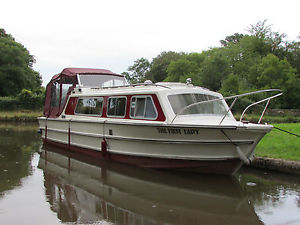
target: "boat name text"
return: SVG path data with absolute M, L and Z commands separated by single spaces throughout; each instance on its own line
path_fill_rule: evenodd
M 191 129 L 175 128 L 157 128 L 158 133 L 163 134 L 176 134 L 193 135 L 198 135 L 199 133 L 199 129 Z

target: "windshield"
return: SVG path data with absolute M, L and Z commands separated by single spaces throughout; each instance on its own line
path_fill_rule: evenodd
M 123 86 L 127 85 L 126 81 L 123 77 L 107 75 L 89 75 L 83 74 L 85 75 L 79 75 L 78 77 L 80 81 L 79 81 L 81 86 L 92 87 L 106 87 Z
M 179 114 L 181 115 L 196 114 L 206 114 L 221 115 L 225 115 L 226 113 L 227 112 L 222 100 L 218 100 L 199 104 L 194 105 L 184 110 L 183 109 L 188 106 L 195 103 L 200 102 L 216 99 L 218 98 L 215 96 L 203 94 L 191 93 L 187 93 L 189 94 L 181 94 L 169 95 L 168 98 L 169 101 L 175 114 L 181 113 Z

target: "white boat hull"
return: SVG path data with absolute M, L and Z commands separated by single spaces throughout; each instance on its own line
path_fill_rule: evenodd
M 167 125 L 163 123 L 135 123 L 124 121 L 112 121 L 105 119 L 90 120 L 74 119 L 70 120 L 62 119 L 48 119 L 40 116 L 39 121 L 43 139 L 46 144 L 53 144 L 62 146 L 70 150 L 83 152 L 98 158 L 106 159 L 139 166 L 139 167 L 158 168 L 180 169 L 185 170 L 194 170 L 211 173 L 232 174 L 236 172 L 240 167 L 242 163 L 252 159 L 255 146 L 266 133 L 271 130 L 271 126 L 260 125 L 246 126 L 217 126 Z

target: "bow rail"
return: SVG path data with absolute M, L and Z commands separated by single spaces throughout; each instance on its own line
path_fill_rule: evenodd
M 247 106 L 244 110 L 241 116 L 239 121 L 241 122 L 246 112 L 249 108 L 253 106 L 267 101 L 267 102 L 262 113 L 258 122 L 258 124 L 260 123 L 268 106 L 271 99 L 281 96 L 283 94 L 281 90 L 279 89 L 265 89 L 267 90 L 262 90 L 246 93 L 232 96 L 214 99 L 198 102 L 191 104 L 185 107 L 176 114 L 172 120 L 171 123 L 172 124 L 178 115 L 180 115 L 186 110 L 197 105 L 206 103 L 210 102 L 219 101 L 225 100 L 234 99 L 226 113 L 222 118 L 220 122 L 219 121 L 219 125 L 221 125 L 225 118 L 231 110 L 232 108 L 235 104 L 238 99 L 246 96 L 253 95 L 266 92 L 281 92 L 277 94 L 276 94 L 253 103 Z

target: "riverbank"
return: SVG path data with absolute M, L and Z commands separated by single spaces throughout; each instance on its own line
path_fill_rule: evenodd
M 246 167 L 249 167 L 273 171 L 277 171 L 278 172 L 292 174 L 296 175 L 300 175 L 300 161 L 294 161 L 288 160 L 278 159 L 263 157 L 255 157 L 252 161 L 250 165 Z
M 37 121 L 37 117 L 39 117 L 43 115 L 43 113 L 40 109 L 40 111 L 22 110 L 17 110 L 19 111 L 0 111 L 0 121 L 5 122 L 35 122 Z
M 264 137 L 260 142 L 256 148 L 255 155 L 254 159 L 249 166 L 255 168 L 280 172 L 291 174 L 300 175 L 300 138 L 290 134 L 281 131 L 276 129 L 274 129 Z M 273 124 L 274 126 L 288 131 L 293 133 L 300 134 L 300 123 L 288 123 L 286 124 Z

